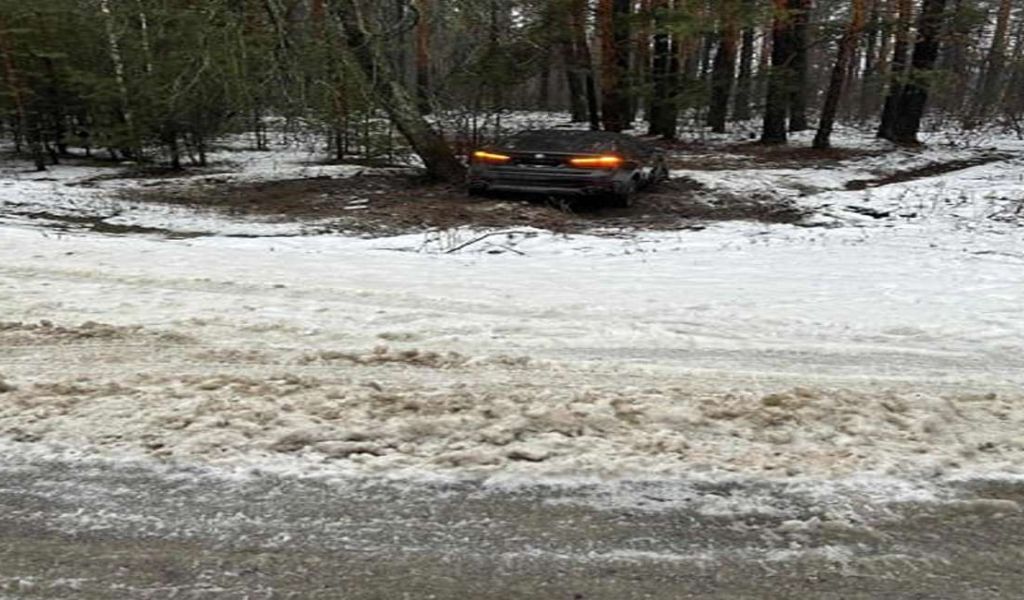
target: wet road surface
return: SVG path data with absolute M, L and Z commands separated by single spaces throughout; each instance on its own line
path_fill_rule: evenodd
M 706 598 L 1021 598 L 1024 594 L 1024 484 L 997 480 L 919 484 L 874 482 L 696 480 L 560 485 L 489 485 L 472 482 L 415 482 L 366 479 L 327 481 L 260 472 L 230 477 L 209 469 L 16 457 L 8 453 L 0 461 L 0 598 L 156 599 L 174 598 L 504 599 L 604 600 Z

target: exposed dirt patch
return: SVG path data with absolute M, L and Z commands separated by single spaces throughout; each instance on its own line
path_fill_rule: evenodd
M 119 235 L 157 235 L 173 239 L 185 239 L 205 236 L 204 232 L 173 231 L 165 228 L 141 226 L 142 225 L 112 223 L 108 220 L 111 215 L 82 215 L 60 214 L 43 211 L 24 213 L 24 217 L 31 219 L 51 222 L 52 229 L 69 231 L 85 229 L 96 232 Z
M 168 343 L 190 343 L 195 341 L 188 336 L 179 333 L 146 331 L 140 326 L 120 326 L 90 321 L 85 322 L 77 326 L 61 326 L 45 320 L 37 323 L 9 322 L 0 322 L 0 345 L 10 346 L 47 345 L 55 343 L 100 342 L 120 341 L 143 338 Z
M 856 191 L 937 176 L 952 172 L 1005 160 L 1013 157 L 1006 154 L 987 154 L 969 159 L 930 164 L 924 167 L 898 172 L 874 179 L 848 181 L 845 187 L 849 190 Z
M 156 202 L 224 212 L 233 216 L 315 221 L 322 230 L 377 236 L 445 229 L 469 225 L 485 228 L 533 227 L 564 233 L 591 232 L 599 230 L 638 228 L 661 230 L 700 227 L 702 222 L 722 220 L 747 220 L 790 223 L 799 221 L 805 215 L 791 201 L 768 194 L 743 197 L 707 194 L 699 183 L 685 178 L 669 181 L 639 196 L 634 206 L 627 209 L 604 208 L 595 200 L 543 197 L 506 196 L 478 198 L 469 197 L 461 187 L 427 182 L 401 174 L 372 174 L 339 179 L 317 178 L 245 183 L 200 184 L 182 188 L 174 187 L 125 192 L 125 199 L 135 202 Z
M 442 369 L 461 367 L 470 362 L 471 358 L 453 351 L 443 353 L 413 349 L 397 350 L 383 346 L 379 346 L 369 353 L 324 350 L 303 356 L 300 360 L 300 364 L 331 364 L 339 362 L 346 362 L 363 365 L 401 364 Z

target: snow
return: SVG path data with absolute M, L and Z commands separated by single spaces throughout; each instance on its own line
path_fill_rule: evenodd
M 938 148 L 921 155 L 861 159 L 826 169 L 746 169 L 685 174 L 715 190 L 746 191 L 813 186 L 822 193 L 792 192 L 802 205 L 817 210 L 816 227 L 723 222 L 698 232 L 636 233 L 623 237 L 559 235 L 529 228 L 500 233 L 463 229 L 379 239 L 303 235 L 303 223 L 258 223 L 149 205 L 130 210 L 112 192 L 136 183 L 72 185 L 97 174 L 88 168 L 62 170 L 54 181 L 21 172 L 0 182 L 0 345 L 0 438 L 24 448 L 262 468 L 273 464 L 307 473 L 415 474 L 446 473 L 492 478 L 545 477 L 643 478 L 702 474 L 781 478 L 925 478 L 1020 474 L 1024 460 L 1024 242 L 1020 226 L 1009 216 L 1024 196 L 1020 159 L 1012 157 L 964 171 L 861 191 L 844 191 L 845 182 L 969 153 Z M 222 232 L 217 236 L 187 239 L 60 232 L 25 216 L 37 206 L 52 214 L 100 215 L 177 232 Z M 891 211 L 884 219 L 867 217 L 850 206 Z M 1010 140 L 999 151 L 1017 152 Z
M 320 224 L 313 221 L 301 223 L 268 218 L 262 220 L 233 218 L 223 213 L 200 210 L 193 206 L 178 206 L 132 201 L 132 193 L 159 186 L 164 188 L 308 178 L 342 178 L 371 173 L 398 174 L 407 170 L 399 168 L 373 168 L 354 165 L 323 164 L 307 139 L 285 139 L 278 134 L 278 145 L 274 151 L 248 151 L 243 137 L 226 139 L 221 149 L 209 154 L 212 168 L 149 179 L 132 178 L 133 163 L 97 165 L 79 159 L 41 173 L 35 172 L 26 160 L 12 160 L 0 165 L 0 223 L 41 225 L 53 228 L 70 229 L 83 222 L 163 232 L 179 236 L 209 235 L 238 236 L 285 236 L 318 233 Z

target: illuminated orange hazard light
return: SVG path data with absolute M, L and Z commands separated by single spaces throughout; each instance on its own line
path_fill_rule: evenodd
M 477 151 L 472 154 L 475 161 L 489 163 L 504 163 L 511 160 L 510 156 L 482 151 Z
M 620 167 L 624 162 L 622 158 L 617 156 L 607 155 L 606 156 L 588 157 L 574 158 L 569 161 L 571 166 L 582 168 L 605 168 L 612 169 Z

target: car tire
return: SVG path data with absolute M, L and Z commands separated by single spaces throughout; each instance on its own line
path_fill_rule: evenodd
M 637 192 L 637 184 L 635 180 L 631 180 L 623 186 L 621 190 L 614 192 L 608 196 L 607 203 L 610 207 L 617 208 L 631 208 Z

